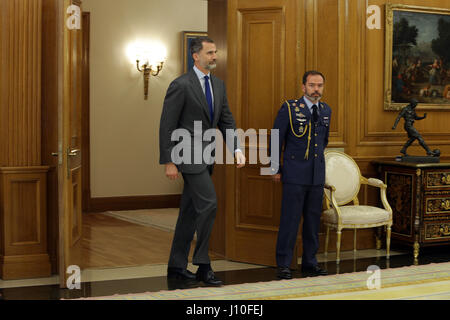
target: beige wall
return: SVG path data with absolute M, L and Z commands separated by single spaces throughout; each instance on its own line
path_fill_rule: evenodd
M 177 194 L 182 192 L 182 181 L 170 182 L 164 177 L 163 166 L 159 165 L 159 122 L 165 93 L 171 81 L 182 73 L 181 52 L 181 31 L 207 31 L 207 1 L 197 0 L 133 0 L 121 1 L 99 0 L 83 0 L 83 10 L 91 12 L 91 103 L 90 107 L 91 153 L 91 187 L 92 197 L 104 197 Z M 140 39 L 158 41 L 167 47 L 167 57 L 165 66 L 160 75 L 150 79 L 149 92 L 149 99 L 145 102 L 142 76 L 128 60 L 126 50 L 129 44 Z

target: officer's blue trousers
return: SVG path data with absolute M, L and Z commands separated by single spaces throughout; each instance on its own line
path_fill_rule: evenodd
M 276 258 L 278 267 L 289 267 L 291 264 L 301 218 L 303 215 L 303 225 L 302 236 L 303 246 L 302 267 L 312 267 L 317 265 L 316 254 L 319 247 L 319 237 L 320 221 L 322 210 L 323 192 L 323 186 L 308 186 L 284 183 L 283 187 L 282 206 L 280 224 L 277 243 Z

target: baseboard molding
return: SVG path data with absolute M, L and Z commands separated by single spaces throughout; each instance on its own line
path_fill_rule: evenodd
M 179 207 L 181 195 L 159 195 L 157 196 L 138 196 L 116 197 L 91 198 L 87 207 L 87 212 L 97 212 L 116 211 L 133 210 L 152 209 L 175 208 Z

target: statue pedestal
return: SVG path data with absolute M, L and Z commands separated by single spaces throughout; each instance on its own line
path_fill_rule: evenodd
M 440 163 L 440 157 L 426 156 L 399 156 L 395 158 L 397 162 L 417 163 Z

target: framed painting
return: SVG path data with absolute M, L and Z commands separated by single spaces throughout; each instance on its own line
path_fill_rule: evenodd
M 399 110 L 413 99 L 419 101 L 418 109 L 425 109 L 450 110 L 450 9 L 433 8 L 392 4 L 386 4 L 386 44 L 385 67 L 385 95 L 384 110 Z
M 183 50 L 182 54 L 183 58 L 183 73 L 185 73 L 189 70 L 194 66 L 194 61 L 190 53 L 190 47 L 191 41 L 195 38 L 202 36 L 208 36 L 207 32 L 186 31 L 182 31 L 182 46 Z

